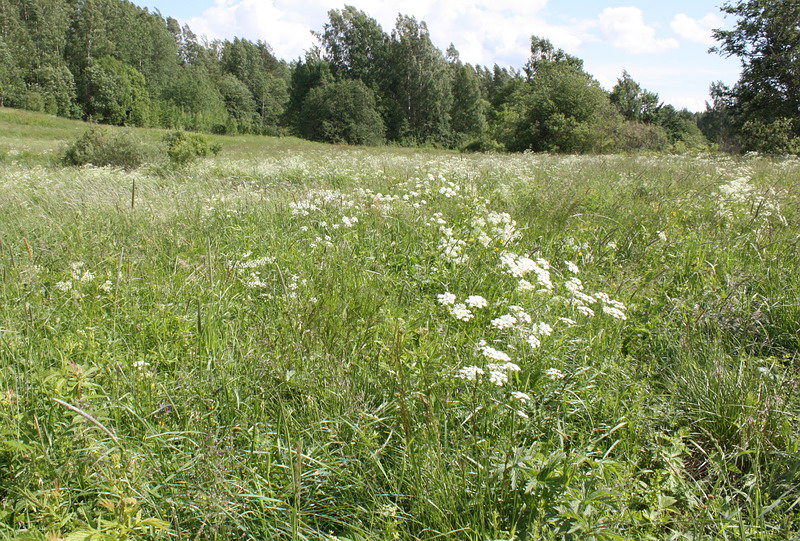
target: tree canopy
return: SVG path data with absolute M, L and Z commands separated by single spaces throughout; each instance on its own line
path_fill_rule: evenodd
M 800 85 L 800 3 L 781 0 L 748 0 L 725 3 L 722 8 L 723 12 L 738 17 L 735 26 L 731 30 L 715 29 L 714 36 L 721 43 L 714 49 L 722 55 L 739 57 L 742 64 L 742 75 L 734 88 L 726 90 L 730 98 L 726 110 L 745 150 L 757 150 L 769 152 L 796 152 L 800 147 Z
M 315 34 L 319 44 L 291 63 L 277 58 L 266 40 L 201 40 L 188 26 L 124 0 L 0 0 L 0 104 L 106 123 L 210 131 L 217 133 L 293 134 L 321 140 L 365 144 L 381 142 L 473 149 L 543 150 L 558 152 L 587 152 L 662 147 L 664 142 L 703 145 L 694 114 L 658 104 L 658 96 L 641 88 L 626 71 L 609 94 L 584 70 L 582 60 L 558 48 L 545 38 L 532 36 L 529 60 L 521 68 L 465 64 L 452 43 L 444 53 L 432 41 L 426 22 L 401 13 L 389 32 L 366 13 L 350 5 L 328 11 L 328 19 Z M 755 132 L 773 136 L 781 130 L 796 129 L 795 123 L 784 121 L 796 107 L 796 78 L 773 68 L 796 61 L 786 49 L 777 61 L 753 60 L 749 78 L 734 91 L 738 97 L 723 113 Z M 757 13 L 763 20 L 790 19 L 797 9 L 780 8 L 776 2 L 752 1 L 726 7 L 751 19 L 750 5 L 770 5 Z M 725 54 L 744 54 L 752 49 L 747 41 L 759 25 L 720 34 Z M 751 112 L 770 105 L 773 116 L 764 118 Z M 705 122 L 703 132 L 717 139 L 712 127 L 725 123 Z M 774 38 L 792 43 L 797 35 L 791 33 Z M 763 32 L 776 33 L 769 24 Z

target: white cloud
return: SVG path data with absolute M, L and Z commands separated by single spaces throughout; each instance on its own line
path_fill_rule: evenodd
M 406 0 L 400 4 L 390 0 L 352 0 L 340 3 L 328 0 L 216 0 L 215 5 L 187 22 L 196 34 L 219 39 L 228 39 L 237 36 L 254 40 L 261 39 L 270 44 L 278 57 L 289 60 L 299 57 L 315 43 L 310 31 L 321 30 L 330 9 L 342 9 L 346 3 L 362 10 L 378 21 L 387 33 L 391 32 L 399 13 L 408 14 L 426 22 L 433 42 L 443 51 L 452 42 L 459 51 L 463 61 L 483 65 L 495 64 L 521 66 L 529 56 L 530 36 L 534 34 L 551 39 L 555 45 L 575 54 L 591 38 L 586 32 L 589 25 L 579 22 L 568 25 L 553 25 L 546 22 L 541 13 L 547 4 L 547 0 L 474 0 L 470 1 L 458 0 Z
M 642 10 L 635 7 L 618 7 L 604 9 L 599 16 L 599 29 L 604 39 L 610 43 L 613 47 L 637 54 L 656 53 L 678 48 L 679 42 L 673 38 L 661 39 L 656 39 L 656 28 L 647 25 L 644 21 Z
M 713 45 L 715 41 L 712 35 L 713 29 L 722 27 L 724 23 L 723 19 L 714 13 L 710 13 L 699 19 L 694 19 L 682 13 L 678 13 L 671 22 L 671 29 L 679 36 L 685 40 L 706 45 Z

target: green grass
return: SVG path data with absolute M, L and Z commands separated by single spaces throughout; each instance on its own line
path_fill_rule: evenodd
M 44 539 L 794 539 L 800 534 L 800 278 L 799 223 L 800 162 L 755 157 L 478 155 L 322 146 L 288 138 L 225 137 L 223 155 L 177 171 L 58 168 L 49 160 L 7 158 L 0 166 L 0 537 Z M 84 124 L 0 109 L 4 145 L 42 155 L 83 132 Z M 475 294 L 488 306 L 457 307 Z M 533 289 L 519 286 L 521 273 Z

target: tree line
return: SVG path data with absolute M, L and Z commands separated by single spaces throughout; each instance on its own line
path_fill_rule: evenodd
M 578 152 L 704 148 L 711 142 L 729 149 L 748 149 L 749 141 L 763 142 L 764 136 L 747 137 L 748 130 L 774 133 L 779 127 L 791 142 L 796 126 L 782 116 L 764 120 L 740 105 L 747 93 L 755 93 L 771 107 L 780 96 L 767 100 L 757 84 L 765 67 L 744 72 L 752 81 L 732 89 L 716 84 L 708 111 L 697 114 L 665 104 L 624 72 L 609 93 L 583 68 L 583 62 L 541 38 L 532 36 L 529 61 L 519 68 L 473 66 L 462 61 L 452 44 L 444 53 L 432 44 L 426 22 L 401 14 L 389 33 L 367 14 L 351 6 L 328 12 L 328 20 L 315 35 L 319 44 L 291 63 L 277 58 L 266 41 L 199 39 L 188 26 L 123 0 L 0 0 L 0 104 L 102 123 L 131 126 L 148 126 L 226 134 L 289 134 L 332 143 L 423 145 L 479 150 Z M 737 33 L 719 33 L 723 54 L 739 54 Z M 737 12 L 742 2 L 725 8 L 745 19 L 749 14 Z M 782 4 L 775 1 L 755 0 L 746 3 Z

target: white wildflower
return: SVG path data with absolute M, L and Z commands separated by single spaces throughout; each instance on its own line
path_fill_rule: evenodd
M 55 284 L 55 287 L 61 291 L 65 292 L 71 290 L 73 286 L 72 280 L 67 280 L 65 281 L 60 281 Z
M 586 306 L 577 306 L 577 308 L 576 308 L 579 312 L 585 316 L 589 317 L 593 317 L 595 314 L 594 310 Z
M 445 293 L 437 295 L 438 303 L 445 305 L 453 305 L 456 300 L 456 296 L 449 292 L 445 292 Z
M 496 361 L 509 362 L 511 361 L 511 358 L 505 353 L 499 350 L 493 348 L 487 345 L 483 345 L 485 346 L 480 346 L 480 350 L 483 355 L 488 358 Z
M 626 320 L 627 318 L 626 314 L 621 310 L 615 307 L 611 306 L 603 306 L 603 312 L 617 319 Z
M 467 305 L 473 308 L 479 309 L 488 306 L 487 300 L 483 297 L 479 295 L 471 295 L 465 301 Z
M 572 277 L 564 284 L 565 288 L 570 291 L 573 295 L 583 290 L 583 285 L 580 279 L 576 278 L 577 277 Z
M 489 377 L 489 381 L 500 387 L 504 386 L 508 381 L 508 375 L 504 372 L 499 371 L 495 370 L 491 370 Z
M 518 391 L 514 391 L 510 393 L 512 397 L 524 403 L 526 403 L 531 400 L 531 397 L 526 393 Z
M 451 312 L 456 319 L 463 321 L 467 321 L 471 320 L 474 316 L 470 310 L 462 303 L 458 303 L 452 307 Z
M 459 369 L 457 376 L 468 381 L 475 381 L 479 376 L 484 374 L 484 370 L 482 368 L 475 366 L 469 366 Z
M 133 362 L 132 367 L 139 371 L 143 371 L 147 369 L 150 365 L 151 364 L 146 361 L 142 360 L 138 360 L 138 361 Z
M 502 364 L 498 363 L 490 363 L 486 366 L 489 370 L 493 370 L 505 372 L 520 372 L 521 370 L 519 366 L 515 363 L 511 362 L 506 362 Z
M 512 312 L 514 316 L 520 324 L 527 324 L 531 323 L 532 319 L 531 317 L 521 306 L 512 305 L 508 307 Z
M 570 261 L 565 261 L 565 263 L 569 271 L 574 274 L 579 274 L 580 271 L 578 267 L 574 262 Z
M 499 317 L 492 320 L 491 323 L 492 326 L 499 329 L 506 329 L 514 327 L 517 322 L 517 318 L 509 314 L 504 315 Z
M 545 371 L 545 375 L 552 380 L 562 379 L 566 376 L 558 369 L 554 368 L 550 368 Z
M 532 328 L 533 333 L 540 336 L 548 336 L 552 335 L 553 329 L 549 324 L 543 322 L 539 322 L 534 324 Z
M 520 279 L 518 283 L 517 290 L 520 291 L 531 291 L 535 289 L 535 287 L 528 281 L 524 279 Z

